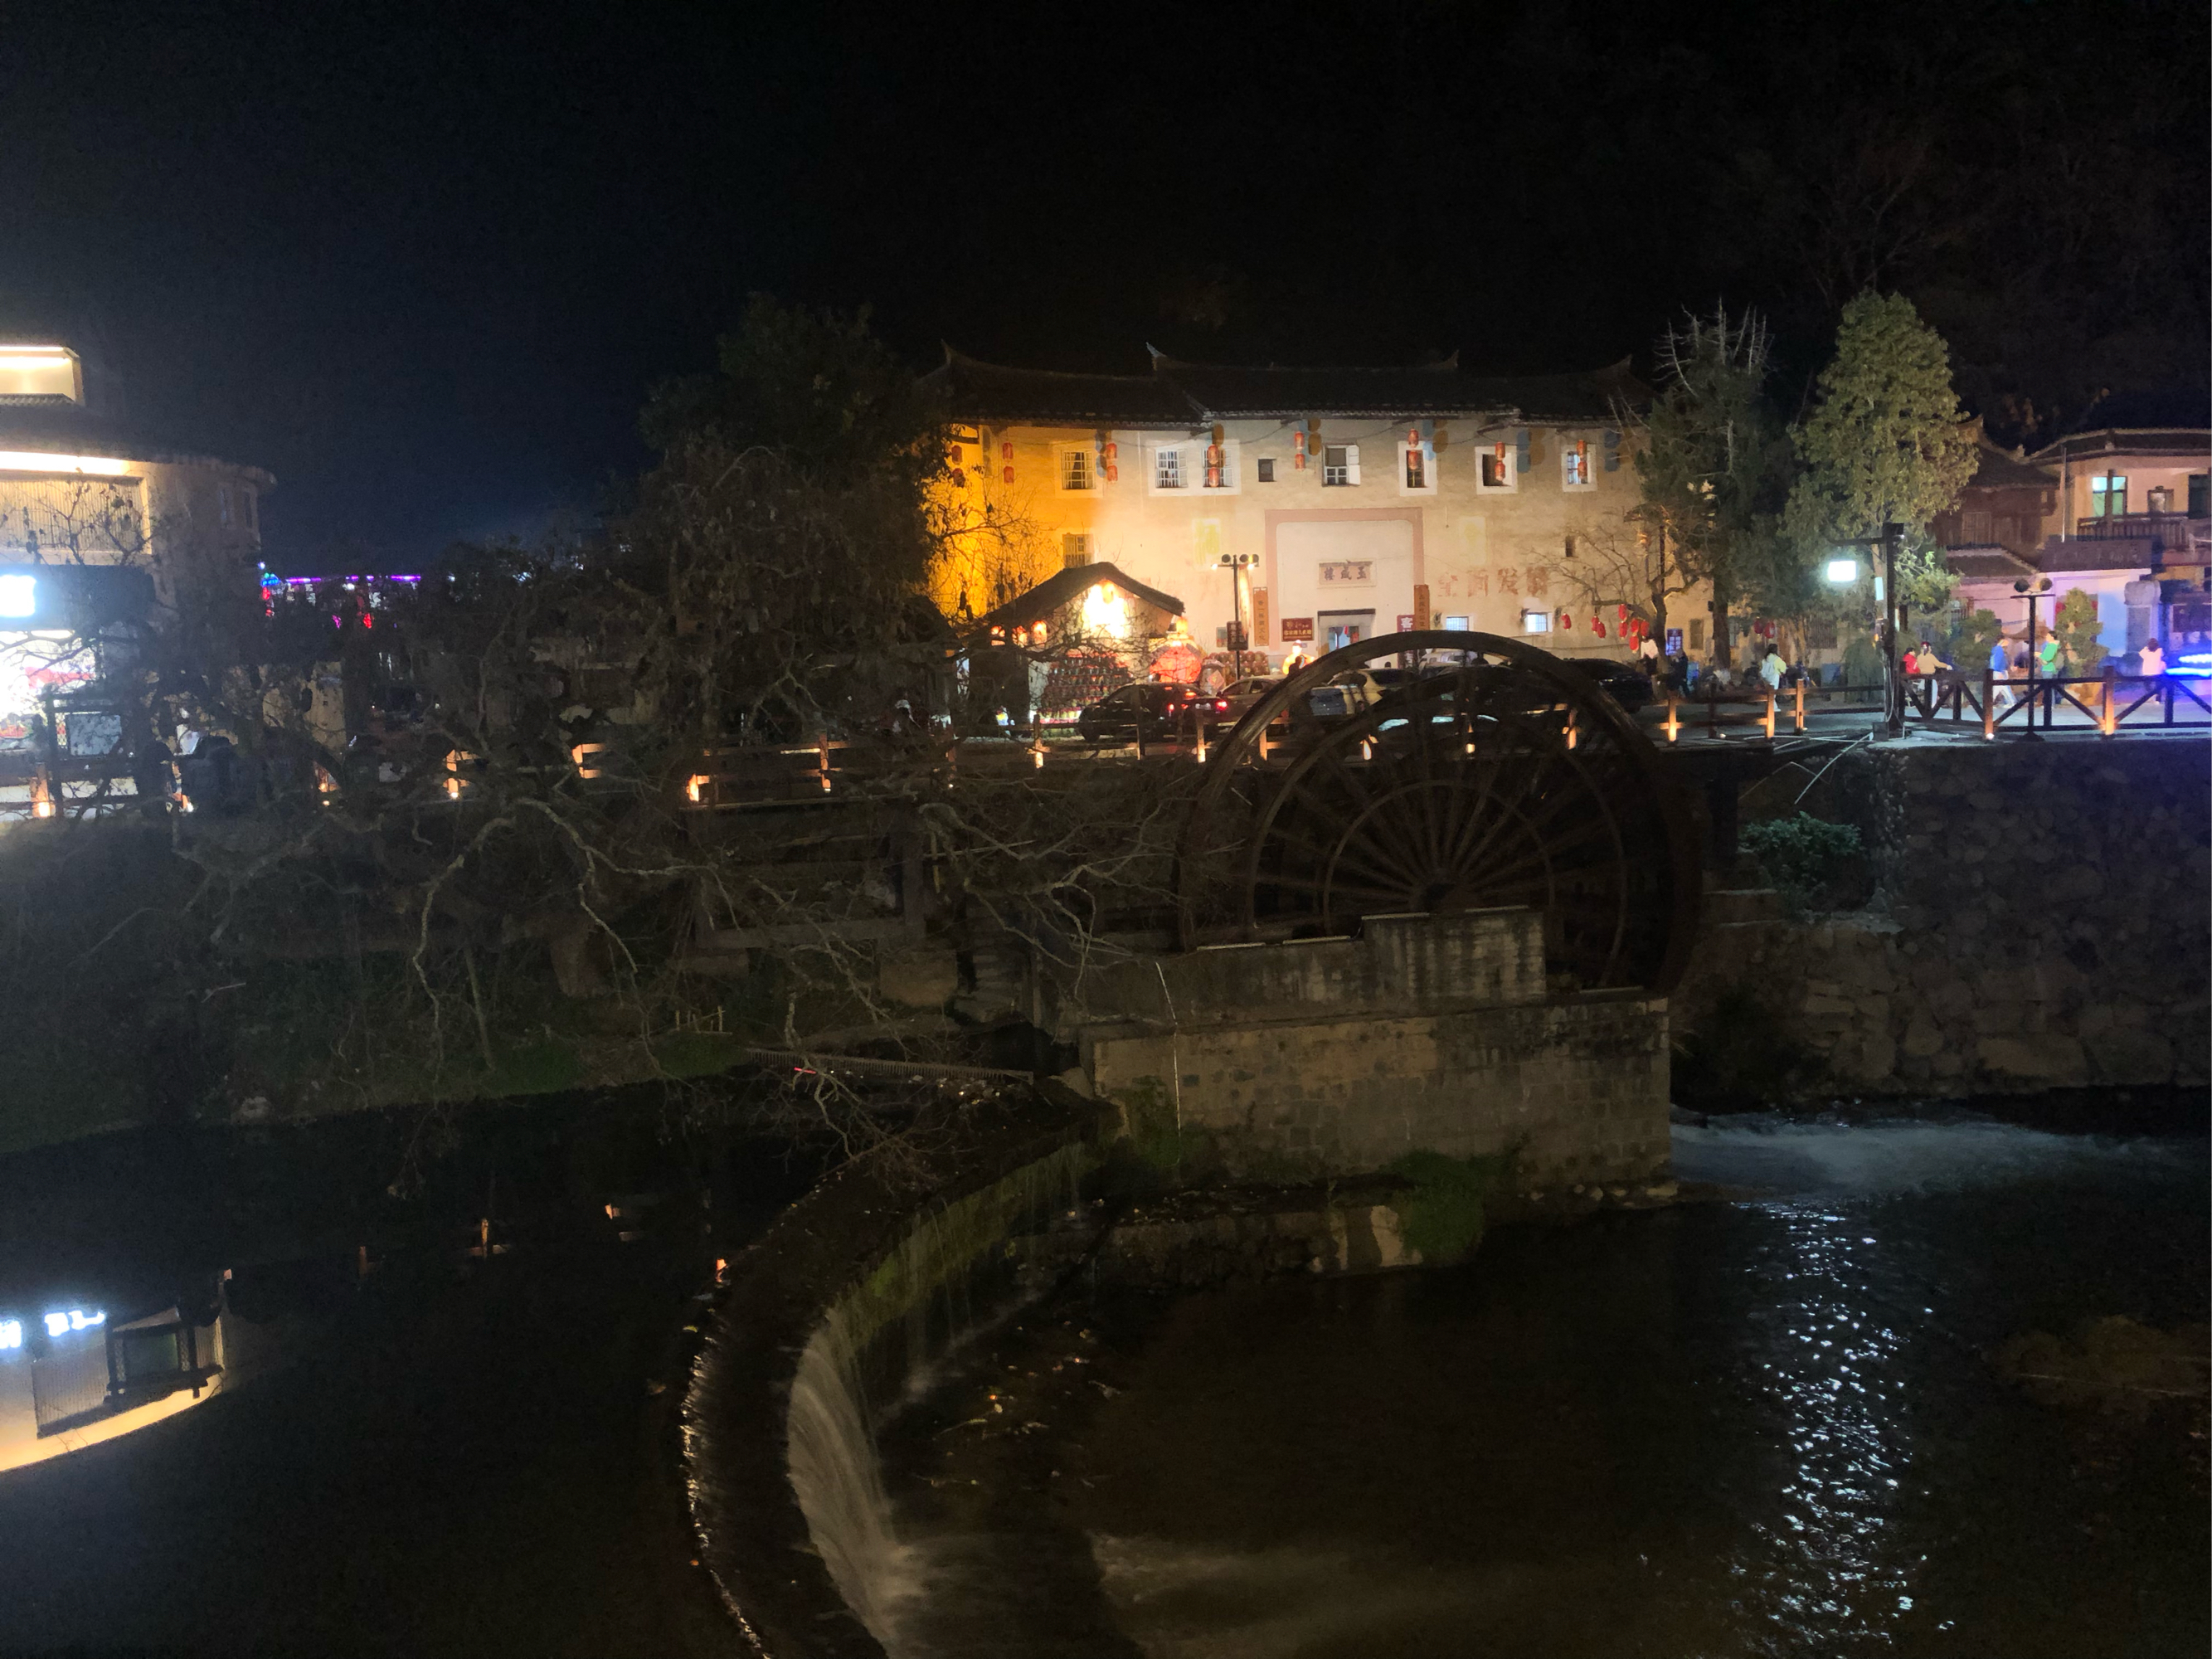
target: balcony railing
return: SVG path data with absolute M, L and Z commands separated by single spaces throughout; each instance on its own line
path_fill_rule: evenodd
M 2152 539 L 2168 548 L 2212 548 L 2212 519 L 2189 516 L 2184 514 L 2152 512 L 2083 518 L 2076 520 L 2075 537 L 2080 539 Z

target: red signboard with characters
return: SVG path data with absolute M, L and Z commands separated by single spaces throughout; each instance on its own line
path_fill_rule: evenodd
M 1285 643 L 1304 641 L 1310 642 L 1314 639 L 1314 618 L 1310 617 L 1287 617 L 1281 619 L 1279 626 L 1280 638 Z

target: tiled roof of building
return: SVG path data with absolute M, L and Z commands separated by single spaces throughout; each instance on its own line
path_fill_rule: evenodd
M 2030 459 L 2055 464 L 2063 458 L 2080 462 L 2104 455 L 2168 456 L 2212 461 L 2212 431 L 2201 428 L 2102 428 L 2071 434 L 2035 453 Z
M 1466 417 L 1598 422 L 1616 419 L 1619 407 L 1640 408 L 1649 402 L 1650 392 L 1630 373 L 1627 360 L 1590 372 L 1553 375 L 1482 376 L 1463 373 L 1455 357 L 1413 368 L 1326 368 L 1243 367 L 1187 363 L 1154 353 L 1152 375 L 1116 376 L 1018 369 L 980 362 L 948 349 L 945 363 L 924 380 L 942 387 L 954 412 L 975 418 L 1176 428 L 1227 418 L 1294 419 L 1323 416 L 1381 418 Z
M 155 432 L 87 409 L 68 398 L 30 396 L 0 396 L 0 450 L 105 456 L 143 462 L 234 464 L 193 451 Z M 243 467 L 270 484 L 274 479 L 258 468 Z
M 2156 547 L 2151 537 L 2133 538 L 2078 538 L 2062 540 L 2056 537 L 2049 538 L 2035 555 L 2035 564 L 2045 573 L 2117 571 L 2149 571 L 2157 560 Z
M 1152 376 L 1081 374 L 1015 368 L 982 362 L 947 348 L 944 364 L 923 378 L 923 385 L 937 389 L 953 413 L 961 416 L 1041 423 L 1091 424 L 1126 428 L 1188 428 L 1200 417 L 1185 396 L 1172 385 Z
M 2010 581 L 2034 574 L 2033 567 L 2002 546 L 1983 544 L 1946 549 L 1943 556 L 1953 572 L 1967 580 Z
M 1967 487 L 1978 489 L 2027 488 L 2052 488 L 2060 482 L 2057 471 L 2042 466 L 2014 452 L 1984 439 L 1980 444 L 1977 469 Z
M 1126 593 L 1171 615 L 1182 615 L 1186 607 L 1181 599 L 1133 580 L 1111 562 L 1100 562 L 1065 568 L 1020 596 L 989 611 L 977 620 L 978 628 L 1022 626 L 1047 619 L 1065 606 L 1078 600 L 1086 587 L 1109 581 Z

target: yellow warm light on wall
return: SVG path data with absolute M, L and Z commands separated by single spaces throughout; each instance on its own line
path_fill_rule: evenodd
M 1127 638 L 1130 630 L 1126 601 L 1121 594 L 1109 583 L 1101 582 L 1094 585 L 1086 593 L 1082 605 L 1082 622 L 1086 631 L 1116 638 Z
M 0 451 L 0 471 L 76 472 L 102 476 L 119 476 L 127 473 L 132 463 L 118 459 L 24 452 Z

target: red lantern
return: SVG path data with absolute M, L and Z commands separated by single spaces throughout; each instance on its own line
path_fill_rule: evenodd
M 1117 465 L 1109 460 L 1105 468 L 1105 475 L 1108 482 L 1118 482 L 1118 468 Z
M 1221 464 L 1222 456 L 1221 447 L 1218 444 L 1209 444 L 1206 448 L 1206 458 L 1207 466 L 1211 469 L 1218 467 Z
M 1303 429 L 1294 430 L 1293 436 L 1294 457 L 1302 461 L 1307 448 L 1307 434 Z
M 1629 621 L 1631 614 L 1627 606 L 1624 604 L 1618 606 L 1618 620 L 1624 623 Z
M 1003 472 L 1004 482 L 1008 484 L 1013 483 L 1015 480 L 1015 469 L 1012 465 L 1004 466 Z
M 1116 442 L 1109 439 L 1103 445 L 1103 459 L 1109 465 L 1115 462 L 1118 453 L 1118 446 Z
M 1002 443 L 1002 460 L 1011 462 L 1014 458 L 1014 446 L 1012 441 L 1006 441 Z
M 1563 610 L 1559 614 L 1559 627 L 1564 630 L 1571 632 L 1574 625 L 1571 614 Z
M 1599 637 L 1605 637 L 1607 632 L 1607 626 L 1601 618 L 1593 617 L 1592 628 L 1595 635 Z

